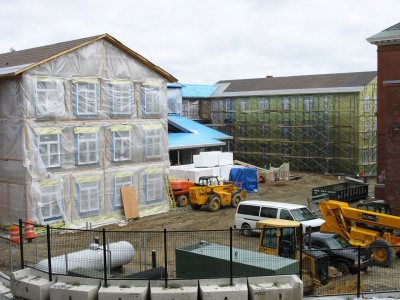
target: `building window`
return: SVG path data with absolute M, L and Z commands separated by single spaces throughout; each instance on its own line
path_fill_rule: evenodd
M 112 105 L 111 106 L 111 110 L 112 116 L 126 116 L 128 117 L 132 115 L 133 97 L 134 94 L 133 89 L 133 84 L 129 82 L 120 82 L 116 83 L 110 83 L 110 96 Z
M 248 110 L 247 107 L 247 101 L 245 100 L 240 100 L 240 112 L 246 112 Z
M 282 138 L 284 139 L 288 139 L 290 136 L 290 128 L 288 127 L 282 127 Z
M 142 110 L 143 116 L 150 117 L 156 117 L 160 116 L 163 108 L 162 105 L 162 101 L 161 86 L 157 85 L 145 84 L 143 84 L 142 89 Z
M 163 191 L 164 185 L 163 178 L 161 173 L 157 173 L 159 174 L 146 174 L 145 180 L 146 184 L 146 190 L 145 194 L 146 196 L 146 200 L 145 200 L 147 204 L 151 204 L 164 201 L 163 200 Z
M 262 124 L 260 130 L 262 135 L 264 136 L 268 135 L 268 126 L 266 124 Z
M 99 161 L 99 157 L 98 150 L 99 152 L 98 137 L 98 131 L 94 132 L 76 132 L 77 146 L 77 164 L 82 165 L 98 163 Z
M 364 140 L 368 140 L 369 134 L 369 125 L 367 121 L 365 121 L 364 126 Z
M 259 110 L 266 111 L 264 110 L 269 110 L 269 99 L 265 98 L 266 99 L 261 99 L 259 103 Z
M 60 167 L 61 163 L 61 151 L 60 138 L 60 134 L 53 134 L 47 133 L 49 134 L 40 134 L 38 137 L 39 140 L 38 145 L 39 153 L 44 164 L 49 168 Z
M 46 222 L 54 220 L 63 218 L 59 204 L 59 200 L 61 202 L 63 198 L 63 191 L 62 186 L 56 185 L 58 186 L 43 187 L 41 190 L 41 206 L 40 208 L 43 220 Z
M 374 108 L 373 106 L 374 112 L 375 114 L 377 111 L 377 97 L 374 97 L 373 104 Z
M 92 181 L 90 182 L 83 182 L 79 183 L 79 213 L 83 215 L 94 212 L 98 212 L 100 208 L 100 202 L 99 204 L 100 194 L 100 190 L 99 181 Z
M 115 177 L 114 182 L 114 194 L 113 207 L 114 209 L 123 207 L 122 206 L 122 202 L 121 189 L 122 187 L 131 186 L 133 185 L 132 180 L 132 176 L 125 176 L 121 177 Z
M 75 109 L 74 111 L 76 116 L 79 117 L 97 116 L 99 99 L 98 84 L 94 82 L 74 81 L 72 85 L 72 96 L 74 101 Z
M 290 110 L 290 98 L 288 97 L 283 97 L 282 102 L 282 109 L 285 110 Z
M 39 118 L 50 116 L 61 116 L 65 114 L 64 95 L 64 88 L 62 80 L 42 79 L 37 79 L 36 84 L 35 94 L 36 106 L 36 116 Z
M 128 161 L 132 159 L 131 146 L 131 132 L 129 131 L 113 131 L 112 133 L 113 149 L 113 161 Z
M 369 101 L 370 103 L 369 98 L 369 96 L 366 96 L 364 99 L 364 110 L 365 112 L 369 112 L 370 111 L 369 108 Z
M 162 132 L 161 127 L 156 126 L 153 128 L 145 128 L 145 157 L 148 159 L 161 158 L 162 156 Z
M 304 97 L 303 100 L 303 110 L 306 112 L 312 111 L 313 104 L 313 100 L 312 97 Z
M 368 157 L 369 153 L 368 149 L 363 149 L 363 160 L 364 164 L 368 164 L 369 160 Z
M 240 135 L 245 135 L 246 133 L 246 129 L 245 125 L 239 125 L 239 129 Z

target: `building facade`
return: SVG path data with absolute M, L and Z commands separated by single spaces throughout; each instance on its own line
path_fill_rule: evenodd
M 399 201 L 400 195 L 400 185 L 399 187 L 400 176 L 398 171 L 400 168 L 400 162 L 398 158 L 400 141 L 400 22 L 368 38 L 369 42 L 377 46 L 378 60 L 378 96 L 379 102 L 377 114 L 378 123 L 377 140 L 377 149 L 378 153 L 377 168 L 377 184 L 375 190 L 375 197 L 378 199 L 383 199 L 391 205 L 392 209 L 395 214 L 400 214 L 400 205 Z
M 351 73 L 281 77 L 276 78 L 269 76 L 265 78 L 221 81 L 217 83 L 218 88 L 208 99 L 199 99 L 198 114 L 200 119 L 209 120 L 208 125 L 233 137 L 229 147 L 234 153 L 234 158 L 262 167 L 278 166 L 288 161 L 292 170 L 325 172 L 336 174 L 352 174 L 363 173 L 371 175 L 376 173 L 376 109 L 377 105 L 376 90 L 376 72 Z
M 123 218 L 123 208 L 120 189 L 125 186 L 133 186 L 141 216 L 167 211 L 169 206 L 164 180 L 168 167 L 166 82 L 177 81 L 174 77 L 131 50 L 109 35 L 105 34 L 93 37 L 9 53 L 0 54 L 0 153 L 0 224 L 6 224 L 29 219 L 41 224 L 60 222 L 80 226 L 86 222 L 99 223 Z

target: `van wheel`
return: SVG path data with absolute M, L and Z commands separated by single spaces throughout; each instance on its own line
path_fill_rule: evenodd
M 251 237 L 253 234 L 252 230 L 251 229 L 250 225 L 246 224 L 243 224 L 241 228 L 241 234 L 247 237 Z

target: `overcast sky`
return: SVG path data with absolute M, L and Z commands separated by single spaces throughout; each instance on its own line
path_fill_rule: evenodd
M 8 52 L 11 47 L 20 50 L 104 33 L 108 33 L 133 50 L 139 53 L 177 78 L 183 83 L 199 83 L 210 84 L 226 79 L 259 78 L 268 75 L 283 76 L 376 70 L 376 46 L 369 44 L 365 39 L 400 21 L 400 11 L 399 0 L 216 0 L 86 0 L 0 0 L 0 53 Z

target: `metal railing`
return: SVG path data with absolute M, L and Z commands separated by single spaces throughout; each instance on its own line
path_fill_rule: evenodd
M 117 231 L 101 229 L 82 230 L 78 229 L 53 228 L 49 226 L 35 225 L 36 238 L 28 242 L 23 236 L 24 222 L 19 223 L 20 243 L 15 243 L 4 237 L 0 238 L 0 268 L 5 275 L 22 268 L 29 267 L 47 272 L 49 281 L 53 281 L 53 276 L 60 275 L 88 277 L 102 279 L 105 287 L 111 279 L 131 280 L 142 279 L 153 279 L 164 280 L 167 287 L 169 280 L 186 279 L 229 278 L 232 284 L 234 278 L 296 274 L 303 278 L 302 268 L 307 270 L 310 263 L 306 258 L 307 254 L 316 257 L 321 256 L 321 250 L 300 250 L 300 260 L 282 258 L 258 252 L 259 244 L 259 237 L 244 237 L 239 230 L 231 228 L 227 230 L 169 231 Z M 328 269 L 327 279 L 317 284 L 311 293 L 315 296 L 353 294 L 359 296 L 363 294 L 396 292 L 400 291 L 400 261 L 395 257 L 393 264 L 386 268 L 371 266 L 364 268 L 361 259 L 364 249 L 359 247 L 352 251 L 358 254 L 356 261 L 344 267 L 340 264 L 340 259 L 331 254 L 329 262 L 320 260 L 315 277 L 322 278 L 323 271 Z M 332 249 L 338 257 L 351 249 Z M 341 269 L 349 273 L 342 276 Z

